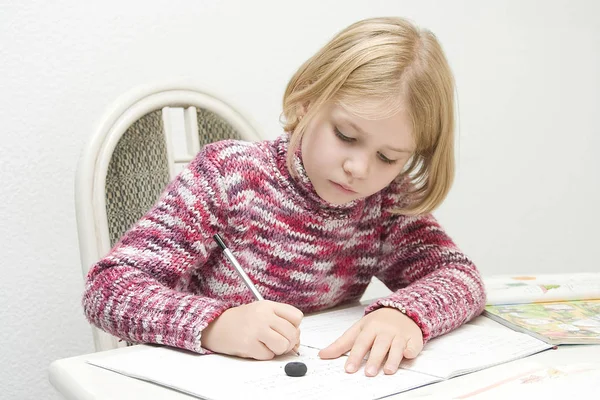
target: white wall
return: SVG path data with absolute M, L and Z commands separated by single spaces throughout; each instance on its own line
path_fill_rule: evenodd
M 598 270 L 597 228 L 600 224 L 599 131 L 596 119 L 600 104 L 600 3 L 593 1 L 523 1 L 493 2 L 465 1 L 290 1 L 164 1 L 126 2 L 28 1 L 6 0 L 0 3 L 0 117 L 2 128 L 0 183 L 0 269 L 0 379 L 1 397 L 13 399 L 43 399 L 58 398 L 47 382 L 46 368 L 52 360 L 93 351 L 92 340 L 80 306 L 82 288 L 73 200 L 74 169 L 81 149 L 97 125 L 99 118 L 117 97 L 137 85 L 183 77 L 218 91 L 252 120 L 267 138 L 278 135 L 281 97 L 287 80 L 298 66 L 336 32 L 355 20 L 378 15 L 404 15 L 433 30 L 443 43 L 456 75 L 460 108 L 459 165 L 456 184 L 438 216 L 463 249 L 475 260 L 484 274 L 523 271 L 545 272 Z

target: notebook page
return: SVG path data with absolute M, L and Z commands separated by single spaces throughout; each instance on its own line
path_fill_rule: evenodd
M 319 349 L 325 348 L 332 343 L 354 324 L 362 318 L 364 314 L 365 305 L 358 305 L 352 307 L 324 313 L 311 315 L 304 317 L 300 326 L 301 332 L 301 344 Z
M 492 366 L 522 358 L 550 348 L 553 346 L 527 335 L 506 329 L 468 325 L 463 325 L 455 330 L 428 342 L 422 352 L 415 359 L 403 361 L 400 367 L 414 371 L 429 374 L 446 379 Z
M 447 334 L 430 341 L 416 359 L 403 361 L 402 368 L 446 379 L 531 355 L 552 347 L 552 346 L 530 336 L 503 328 L 471 325 L 466 324 Z M 334 341 L 364 315 L 364 305 L 359 305 L 344 309 L 308 316 L 303 319 L 301 326 L 301 341 L 303 345 L 319 349 L 326 347 Z
M 144 351 L 119 354 L 100 359 L 91 359 L 87 362 L 125 375 L 152 382 L 201 398 L 213 400 L 237 400 L 241 398 L 280 399 L 297 399 L 316 400 L 326 397 L 376 399 L 439 381 L 437 378 L 401 369 L 397 374 L 389 376 L 382 373 L 375 377 L 366 377 L 362 369 L 354 374 L 347 374 L 344 370 L 345 356 L 335 360 L 321 360 L 316 349 L 301 347 L 301 356 L 287 355 L 268 361 L 257 361 L 217 355 L 200 355 L 170 348 L 156 347 Z M 302 361 L 308 366 L 308 373 L 303 377 L 295 378 L 287 376 L 284 371 L 285 364 L 291 361 Z

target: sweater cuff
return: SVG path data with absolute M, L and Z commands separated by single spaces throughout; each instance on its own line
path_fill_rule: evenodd
M 157 338 L 157 342 L 167 345 L 185 349 L 200 354 L 212 354 L 213 352 L 203 347 L 201 342 L 202 332 L 207 326 L 221 315 L 225 311 L 233 306 L 233 304 L 212 299 L 207 299 L 203 298 L 199 305 L 188 311 L 188 316 L 182 317 L 179 324 L 175 324 L 168 329 L 162 341 Z

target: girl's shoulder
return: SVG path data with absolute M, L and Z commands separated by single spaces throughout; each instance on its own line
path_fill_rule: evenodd
M 263 152 L 265 151 L 265 146 L 268 146 L 272 142 L 267 140 L 253 142 L 239 139 L 226 139 L 206 144 L 199 153 L 210 154 L 218 154 L 222 156 L 229 157 L 233 156 L 235 154 L 239 154 Z
M 223 174 L 227 175 L 230 173 L 241 173 L 254 171 L 258 171 L 268 168 L 271 161 L 273 142 L 268 140 L 254 142 L 232 139 L 228 139 L 206 144 L 196 157 L 196 162 L 204 163 L 208 162 Z

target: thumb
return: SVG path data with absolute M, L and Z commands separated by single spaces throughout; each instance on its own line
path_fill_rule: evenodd
M 349 329 L 341 336 L 331 344 L 325 348 L 319 351 L 319 357 L 323 359 L 331 359 L 336 358 L 347 352 L 351 350 L 357 337 L 360 332 L 360 325 L 357 323 Z

